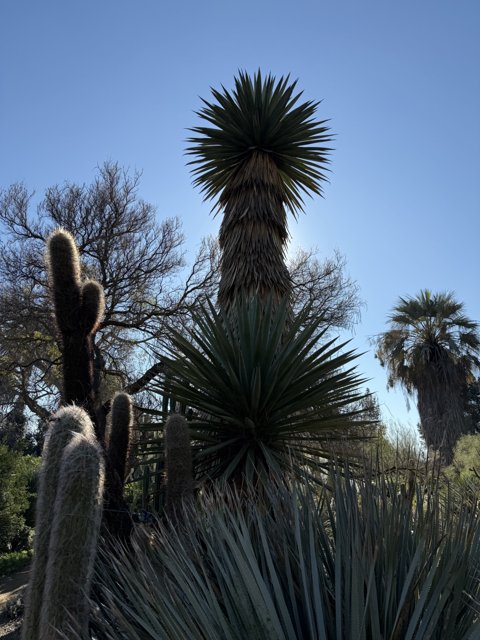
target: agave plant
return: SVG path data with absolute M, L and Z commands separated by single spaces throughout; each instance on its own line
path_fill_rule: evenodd
M 96 637 L 108 640 L 245 640 L 371 640 L 478 640 L 480 636 L 480 529 L 476 508 L 464 509 L 460 498 L 448 491 L 444 499 L 435 482 L 415 479 L 406 494 L 399 479 L 369 472 L 361 481 L 333 470 L 330 475 L 334 489 L 316 495 L 307 484 L 288 486 L 281 483 L 269 485 L 264 504 L 253 491 L 245 509 L 245 496 L 224 488 L 202 494 L 195 508 L 187 510 L 182 526 L 166 522 L 146 538 L 140 534 L 133 542 L 134 554 L 118 546 L 103 553 L 98 575 L 101 609 L 95 623 Z
M 196 472 L 202 478 L 236 480 L 292 471 L 296 474 L 303 474 L 306 468 L 320 468 L 330 455 L 332 441 L 344 436 L 348 427 L 361 423 L 356 420 L 361 411 L 348 409 L 350 404 L 362 396 L 358 386 L 363 382 L 352 365 L 357 355 L 352 351 L 344 351 L 345 344 L 339 344 L 334 340 L 322 341 L 324 333 L 320 328 L 321 318 L 308 319 L 308 308 L 291 320 L 287 300 L 278 305 L 270 301 L 266 306 L 257 300 L 248 302 L 237 300 L 228 311 L 211 308 L 194 315 L 192 326 L 185 336 L 176 331 L 171 331 L 172 353 L 165 363 L 170 375 L 165 380 L 163 392 L 188 406 L 194 413 L 190 423 Z
M 227 308 L 238 295 L 258 295 L 263 298 L 273 295 L 278 299 L 288 296 L 291 284 L 284 257 L 288 233 L 286 208 L 296 215 L 303 207 L 303 193 L 322 193 L 321 185 L 326 178 L 330 136 L 325 122 L 314 119 L 319 102 L 308 101 L 300 103 L 301 93 L 295 93 L 296 82 L 291 82 L 288 76 L 277 79 L 271 75 L 264 77 L 259 70 L 253 77 L 240 71 L 233 92 L 212 90 L 214 102 L 203 100 L 204 106 L 197 114 L 208 125 L 194 127 L 187 153 L 195 157 L 191 162 L 196 185 L 200 186 L 207 199 L 217 199 L 216 206 L 223 214 L 219 237 L 221 252 L 221 277 L 218 303 Z

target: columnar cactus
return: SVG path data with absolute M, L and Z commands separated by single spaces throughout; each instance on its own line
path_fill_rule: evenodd
M 112 402 L 107 433 L 106 449 L 107 453 L 107 470 L 105 500 L 105 511 L 104 516 L 106 525 L 109 531 L 117 537 L 128 543 L 132 528 L 132 519 L 123 495 L 133 422 L 133 411 L 131 399 L 128 394 L 122 392 L 116 394 Z
M 71 406 L 60 409 L 50 422 L 50 427 L 46 437 L 42 457 L 42 464 L 39 476 L 33 562 L 26 599 L 25 617 L 22 629 L 22 640 L 37 640 L 39 636 L 41 610 L 43 602 L 51 536 L 54 517 L 54 509 L 61 480 L 61 469 L 64 451 L 75 434 L 79 434 L 91 442 L 95 440 L 93 425 L 87 413 L 79 407 Z
M 192 460 L 190 440 L 190 433 L 187 422 L 184 416 L 177 414 L 173 414 L 168 417 L 165 426 L 164 438 L 165 454 L 166 488 L 166 511 L 169 516 L 174 516 L 183 501 L 192 497 L 193 493 Z
M 63 350 L 63 400 L 66 404 L 75 403 L 85 407 L 95 424 L 94 395 L 93 347 L 94 335 L 98 328 L 104 311 L 104 301 L 103 290 L 100 284 L 92 280 L 82 283 L 79 255 L 73 236 L 63 229 L 59 229 L 51 234 L 47 242 L 47 264 L 53 292 L 56 322 L 62 336 Z
M 113 470 L 116 473 L 123 489 L 126 473 L 130 446 L 131 435 L 133 424 L 133 410 L 131 398 L 128 394 L 121 392 L 115 394 L 111 406 L 108 435 L 107 440 L 107 455 L 109 459 Z
M 95 411 L 96 397 L 94 366 L 94 338 L 100 324 L 104 310 L 104 294 L 100 284 L 92 280 L 82 282 L 79 254 L 74 238 L 70 233 L 60 228 L 51 234 L 47 242 L 47 264 L 53 293 L 56 322 L 62 337 L 63 349 L 63 377 L 64 381 L 62 399 L 65 404 L 74 403 L 84 407 L 92 419 L 100 445 L 105 446 L 105 420 L 99 418 L 100 412 Z M 128 507 L 123 497 L 123 477 L 119 483 L 114 466 L 119 462 L 116 458 L 113 463 L 107 454 L 106 465 L 106 504 L 105 521 L 110 532 L 126 540 L 130 536 L 132 525 Z M 112 438 L 112 454 L 115 455 L 116 444 Z M 126 445 L 122 441 L 119 445 L 119 451 Z
M 48 552 L 48 559 L 40 621 L 39 640 L 54 640 L 70 636 L 70 632 L 74 631 L 83 638 L 87 638 L 89 614 L 89 595 L 102 513 L 102 501 L 104 478 L 104 463 L 102 450 L 95 438 L 75 434 L 65 449 L 62 458 L 58 489 L 54 506 L 54 514 Z

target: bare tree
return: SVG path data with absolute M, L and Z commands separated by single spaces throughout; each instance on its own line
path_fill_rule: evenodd
M 292 301 L 294 310 L 302 308 L 307 304 L 311 304 L 311 315 L 322 316 L 323 320 L 322 326 L 331 329 L 352 329 L 360 319 L 360 310 L 364 303 L 360 300 L 358 284 L 350 278 L 346 272 L 346 259 L 337 251 L 330 257 L 323 260 L 319 260 L 317 251 L 313 249 L 307 251 L 300 249 L 295 254 L 288 265 L 292 282 Z
M 140 174 L 127 172 L 114 163 L 107 163 L 100 167 L 92 185 L 65 184 L 48 188 L 35 213 L 30 212 L 32 196 L 23 184 L 15 184 L 0 193 L 0 221 L 5 231 L 0 257 L 0 374 L 6 377 L 30 410 L 43 418 L 56 402 L 60 378 L 61 343 L 57 339 L 44 262 L 45 240 L 52 229 L 62 227 L 73 233 L 81 254 L 83 275 L 97 279 L 105 291 L 106 311 L 96 340 L 97 370 L 107 385 L 140 390 L 158 370 L 158 363 L 151 360 L 151 350 L 163 337 L 165 323 L 181 322 L 195 306 L 214 294 L 218 279 L 216 242 L 208 239 L 203 241 L 192 266 L 187 270 L 183 247 L 184 239 L 179 218 L 168 218 L 158 223 L 155 207 L 138 196 Z

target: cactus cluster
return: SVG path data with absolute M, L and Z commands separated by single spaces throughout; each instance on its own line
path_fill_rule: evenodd
M 102 451 L 95 436 L 93 425 L 86 411 L 79 407 L 70 406 L 62 409 L 52 418 L 42 457 L 42 465 L 39 477 L 34 558 L 26 600 L 25 618 L 22 629 L 22 640 L 53 640 L 68 636 L 72 629 L 86 637 L 88 625 L 88 596 L 101 521 L 104 478 L 104 460 Z
M 46 258 L 55 309 L 55 318 L 62 340 L 63 370 L 63 387 L 62 402 L 67 405 L 73 403 L 83 407 L 91 417 L 99 443 L 106 449 L 103 407 L 96 407 L 98 387 L 95 383 L 94 358 L 94 340 L 103 316 L 105 304 L 102 286 L 98 282 L 91 280 L 82 281 L 79 252 L 73 236 L 65 229 L 58 229 L 51 234 L 47 242 Z M 125 466 L 133 421 L 131 402 L 126 393 L 114 398 L 111 411 L 112 417 L 111 422 L 114 433 L 109 442 L 106 458 L 106 488 L 104 520 L 110 532 L 125 540 L 130 536 L 132 524 L 128 507 L 123 497 Z
M 44 448 L 38 490 L 34 560 L 27 593 L 25 618 L 22 630 L 22 640 L 54 640 L 71 636 L 73 630 L 81 637 L 88 637 L 88 597 L 102 516 L 108 531 L 128 543 L 132 527 L 132 519 L 123 495 L 128 463 L 133 419 L 132 401 L 126 393 L 118 393 L 113 397 L 107 427 L 101 413 L 106 407 L 96 407 L 97 402 L 94 369 L 95 334 L 100 325 L 104 309 L 104 297 L 101 285 L 94 281 L 82 281 L 78 250 L 71 234 L 61 228 L 51 235 L 47 244 L 47 262 L 54 300 L 56 321 L 62 339 L 63 381 L 62 408 L 52 417 Z M 175 414 L 166 421 L 165 438 L 167 480 L 166 501 L 167 513 L 172 517 L 179 513 L 175 506 L 193 494 L 192 468 L 189 431 L 185 417 Z

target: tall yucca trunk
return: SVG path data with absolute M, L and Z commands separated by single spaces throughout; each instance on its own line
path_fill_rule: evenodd
M 247 166 L 242 169 L 230 188 L 222 194 L 223 218 L 220 229 L 219 242 L 222 251 L 221 264 L 221 277 L 218 300 L 222 308 L 227 308 L 239 297 L 259 297 L 262 301 L 272 296 L 274 300 L 279 301 L 289 296 L 291 291 L 291 281 L 285 261 L 286 243 L 288 236 L 286 215 L 284 201 L 278 169 L 267 153 L 259 151 L 253 155 Z

